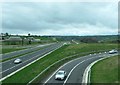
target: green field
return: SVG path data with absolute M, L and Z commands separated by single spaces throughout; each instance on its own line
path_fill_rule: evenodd
M 101 52 L 107 50 L 107 51 L 111 49 L 114 49 L 118 47 L 117 44 L 71 44 L 69 45 L 63 46 L 63 47 L 57 50 L 43 58 L 34 63 L 22 70 L 18 72 L 14 75 L 8 78 L 3 81 L 3 85 L 5 83 L 27 83 L 40 73 L 44 70 L 49 66 L 57 61 L 69 56 L 76 54 L 80 54 L 78 55 L 73 57 L 73 58 L 67 59 L 63 61 L 58 64 L 57 64 L 49 69 L 40 76 L 37 80 L 39 80 L 39 81 L 46 77 L 47 76 L 57 68 L 64 63 L 74 58 L 78 57 L 89 54 L 90 53 L 94 53 Z
M 93 66 L 91 72 L 91 83 L 118 83 L 119 82 L 120 84 L 120 78 L 118 81 L 118 72 L 120 72 L 120 68 L 118 71 L 118 56 L 113 56 L 115 57 L 111 57 L 104 60 L 100 61 Z M 120 55 L 119 56 L 120 58 Z

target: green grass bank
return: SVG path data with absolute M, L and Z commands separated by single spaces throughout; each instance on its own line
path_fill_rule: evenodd
M 73 56 L 75 57 L 71 58 L 59 63 L 52 67 L 41 75 L 37 80 L 39 80 L 39 81 L 47 76 L 61 65 L 70 60 L 81 56 L 86 55 L 89 53 L 101 52 L 107 50 L 108 52 L 108 50 L 117 48 L 119 46 L 116 44 L 72 44 L 64 46 L 50 54 L 41 59 L 36 62 L 32 64 L 20 71 L 8 78 L 3 81 L 3 84 L 12 83 L 23 83 L 23 84 L 27 83 L 40 73 L 44 70 L 49 66 L 57 61 L 67 57 L 75 54 L 80 54 L 77 56 Z
M 109 58 L 108 58 L 101 61 L 100 61 L 93 66 L 91 70 L 91 83 L 120 83 L 120 79 L 118 77 L 118 72 L 120 72 L 120 66 L 118 66 L 118 56 L 114 56 Z M 119 57 L 120 59 L 120 54 Z

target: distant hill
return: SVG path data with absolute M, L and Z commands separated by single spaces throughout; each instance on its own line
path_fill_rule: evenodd
M 19 37 L 24 38 L 33 37 L 33 38 L 41 40 L 41 42 L 49 42 L 64 41 L 74 41 L 86 43 L 99 43 L 97 42 L 102 43 L 115 43 L 119 42 L 120 44 L 120 38 L 119 40 L 120 35 L 102 35 L 88 36 L 47 36 L 33 35 L 27 36 L 15 35 L 17 36 L 21 36 Z M 4 40 L 9 38 L 10 37 L 15 36 L 13 35 L 5 35 L 1 37 L 5 39 Z
M 91 40 L 97 42 L 119 42 L 120 40 L 119 41 L 119 36 L 117 35 L 99 35 L 101 36 L 98 35 L 96 36 L 43 36 L 41 37 L 51 38 L 55 38 L 59 41 L 69 41 L 73 40 L 80 41 L 88 41 L 88 43 L 90 39 Z

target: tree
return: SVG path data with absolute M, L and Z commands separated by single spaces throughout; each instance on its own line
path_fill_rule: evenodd
M 8 36 L 10 35 L 6 32 L 5 35 Z
M 30 33 L 27 35 L 30 36 Z

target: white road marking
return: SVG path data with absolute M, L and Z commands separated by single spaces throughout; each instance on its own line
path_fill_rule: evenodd
M 62 44 L 61 46 L 52 51 L 51 51 L 37 59 L 26 65 L 17 70 L 6 76 L 0 79 L 0 81 L 2 81 L 11 76 L 17 72 L 28 66 L 42 58 L 51 53 L 59 48 L 63 46 Z M 6 71 L 7 71 L 17 66 L 23 64 L 21 63 L 17 65 L 16 65 L 2 72 L 3 73 Z M 25 62 L 22 63 L 24 63 L 32 59 L 39 56 L 39 55 L 36 56 L 30 59 L 25 61 Z
M 24 51 L 30 49 L 36 48 L 37 46 L 32 47 L 34 46 L 29 47 L 31 48 L 27 48 L 16 51 L 6 53 L 2 54 L 0 54 L 0 56 L 3 55 L 9 54 L 12 53 L 19 52 L 23 50 Z M 55 43 L 49 43 L 51 44 L 46 44 L 43 46 L 53 44 Z M 39 44 L 39 46 L 40 46 L 40 45 Z
M 82 57 L 78 58 L 77 58 L 66 63 L 60 67 L 48 78 L 43 85 L 47 83 L 55 74 L 55 73 L 63 67 L 71 62 L 79 59 L 82 58 Z M 107 56 L 105 55 L 101 55 L 103 56 Z M 97 57 L 101 57 L 101 56 L 97 56 Z M 89 56 L 84 56 L 86 57 L 90 56 L 88 55 Z M 96 52 L 95 55 L 97 55 Z M 94 58 L 94 57 L 93 56 L 93 58 Z
M 94 57 L 86 59 L 74 66 L 70 72 L 69 73 L 66 79 L 63 84 L 64 85 L 65 85 L 65 84 L 68 80 L 68 79 L 73 71 L 74 71 L 75 68 L 84 62 L 91 59 L 95 58 L 97 57 Z
M 36 56 L 31 58 L 23 62 L 12 67 L 3 71 L 4 72 L 0 72 L 0 74 L 6 72 L 6 71 L 11 69 L 24 63 L 33 59 L 34 58 L 38 57 L 39 55 Z M 58 46 L 57 50 L 59 48 Z M 11 61 L 10 64 L 12 64 Z M 25 55 L 27 55 L 26 53 Z M 21 57 L 23 57 L 22 55 Z M 12 60 L 14 60 L 13 58 Z M 55 48 L 55 50 L 56 50 L 56 49 Z M 20 57 L 19 56 L 19 58 L 20 58 Z M 8 61 L 9 61 L 9 60 L 8 59 Z M 6 60 L 6 62 L 7 62 L 7 61 Z M 4 62 L 3 61 L 3 63 L 4 63 Z
M 47 83 L 55 74 L 56 72 L 66 65 L 76 60 L 83 58 L 83 57 L 79 57 L 79 58 L 74 59 L 66 63 L 58 68 L 49 78 L 45 81 L 43 85 Z M 88 57 L 89 56 L 84 56 L 84 57 Z M 69 58 L 71 57 L 66 57 Z M 72 55 L 72 57 L 73 57 L 73 56 Z
M 10 61 L 16 59 L 16 58 L 12 58 L 13 59 L 7 60 L 8 61 L 0 62 L 0 63 L 2 63 L 2 64 Z M 43 46 L 42 47 L 48 46 L 47 46 L 55 43 L 47 44 Z M 19 57 L 19 58 L 24 57 L 25 55 L 28 55 L 28 54 L 25 54 L 25 55 Z M 34 47 L 29 49 L 33 49 L 37 47 Z M 33 53 L 37 52 L 38 50 L 33 52 Z M 28 49 L 24 49 L 24 50 L 28 50 Z M 22 51 L 22 50 L 19 50 L 19 51 Z M 10 53 L 12 53 L 10 52 Z M 27 52 L 28 53 L 28 52 Z M 9 53 L 8 53 L 9 54 Z M 30 54 L 30 53 L 29 54 Z
M 83 85 L 87 85 L 87 83 L 90 83 L 90 79 L 88 79 L 88 76 L 89 76 L 89 72 L 91 70 L 91 67 L 98 62 L 104 59 L 117 55 L 116 53 L 115 55 L 103 55 L 103 56 L 107 56 L 107 57 L 103 57 L 103 58 L 99 59 L 91 63 L 85 70 L 83 75 L 82 83 Z M 89 80 L 89 82 L 88 81 Z M 90 77 L 89 77 L 90 78 Z
M 43 85 L 47 83 L 55 74 L 56 72 L 66 65 L 76 60 L 83 58 L 83 57 L 79 57 L 79 58 L 74 59 L 66 63 L 58 68 L 49 78 L 45 81 Z M 84 58 L 90 56 L 88 55 L 86 57 L 85 55 Z M 69 56 L 68 58 L 70 58 Z

